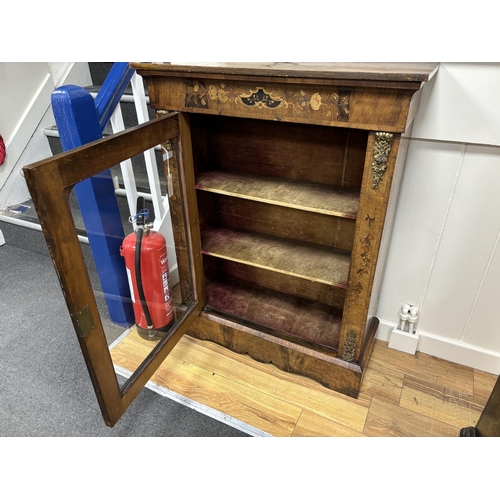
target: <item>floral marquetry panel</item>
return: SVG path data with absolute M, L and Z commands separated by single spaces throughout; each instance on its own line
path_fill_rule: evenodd
M 409 107 L 410 95 L 401 89 L 390 89 L 384 92 L 373 93 L 371 89 L 345 88 L 331 85 L 274 83 L 264 82 L 244 82 L 225 80 L 170 78 L 168 83 L 169 93 L 164 92 L 166 86 L 156 85 L 149 89 L 151 105 L 158 109 L 185 111 L 192 113 L 204 113 L 257 118 L 279 121 L 286 121 L 378 130 L 383 126 L 383 130 L 390 132 L 404 131 L 405 123 L 400 117 L 403 111 Z
M 210 101 L 218 101 L 218 104 L 228 104 L 234 107 L 250 107 L 265 110 L 275 110 L 282 109 L 291 111 L 293 115 L 300 116 L 317 114 L 333 120 L 347 122 L 349 118 L 350 91 L 340 90 L 336 92 L 321 93 L 305 87 L 299 90 L 277 89 L 269 90 L 269 87 L 257 86 L 251 90 L 247 87 L 229 86 L 222 82 L 216 84 L 211 84 L 208 89 L 208 96 Z M 188 92 L 187 101 L 191 100 Z M 198 90 L 205 92 L 199 86 Z

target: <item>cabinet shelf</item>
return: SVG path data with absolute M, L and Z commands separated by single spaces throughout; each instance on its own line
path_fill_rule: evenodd
M 356 219 L 359 199 L 359 191 L 320 184 L 246 173 L 242 172 L 233 172 L 218 170 L 211 170 L 200 173 L 197 178 L 196 188 L 200 190 L 259 202 L 345 218 Z
M 300 278 L 341 288 L 346 288 L 348 277 L 350 261 L 350 256 L 348 252 L 321 246 L 308 244 L 262 234 L 217 227 L 210 227 L 202 232 L 202 253 L 208 255 Z
M 283 293 L 230 280 L 214 279 L 207 285 L 205 290 L 208 307 L 214 311 L 270 329 L 278 335 L 283 334 L 299 339 L 310 344 L 336 350 L 338 346 L 342 311 L 327 306 Z

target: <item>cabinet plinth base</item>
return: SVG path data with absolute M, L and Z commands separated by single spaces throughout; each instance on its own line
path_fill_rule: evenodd
M 332 353 L 314 349 L 235 322 L 213 313 L 205 311 L 197 319 L 187 334 L 199 339 L 212 341 L 239 354 L 247 354 L 259 362 L 269 363 L 286 372 L 307 377 L 320 383 L 327 388 L 354 398 L 358 397 L 366 365 L 373 349 L 375 335 L 379 322 L 377 318 L 373 318 L 365 343 L 360 363 L 348 362 Z

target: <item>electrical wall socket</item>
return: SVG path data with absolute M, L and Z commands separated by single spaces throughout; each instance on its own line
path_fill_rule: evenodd
M 391 348 L 408 353 L 414 355 L 417 350 L 419 339 L 418 332 L 412 333 L 407 332 L 399 330 L 395 327 L 392 331 L 390 337 L 389 344 L 389 348 Z

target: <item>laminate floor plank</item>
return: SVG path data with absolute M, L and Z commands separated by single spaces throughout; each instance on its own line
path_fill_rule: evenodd
M 474 370 L 474 396 L 482 400 L 484 405 L 485 405 L 492 391 L 497 379 L 497 376 L 483 371 L 478 370 Z
M 253 389 L 281 401 L 295 402 L 293 404 L 332 421 L 358 432 L 362 431 L 368 410 L 369 400 L 362 397 L 357 400 L 334 392 L 324 388 L 319 384 L 297 384 L 297 378 L 291 375 L 287 378 L 277 378 L 274 373 L 263 369 L 273 365 L 259 363 L 248 356 L 234 355 L 239 357 L 230 359 L 224 354 L 218 357 L 213 354 L 212 345 L 204 345 L 198 339 L 195 343 L 187 344 L 193 339 L 187 338 L 187 342 L 179 343 L 171 354 L 195 365 L 216 373 L 228 379 L 237 380 Z
M 298 420 L 301 411 L 299 407 L 276 399 L 254 390 L 242 384 L 202 369 L 194 365 L 189 365 L 173 357 L 168 359 L 152 378 L 152 381 L 170 390 L 183 395 L 190 399 L 215 409 L 274 436 L 281 437 L 287 437 L 291 436 Z
M 151 381 L 169 390 L 202 404 L 210 407 L 275 436 L 291 436 L 301 412 L 299 407 L 272 397 L 232 380 L 173 356 L 169 356 L 152 377 Z M 112 352 L 113 362 L 126 369 L 132 371 L 139 365 L 143 358 L 141 352 L 142 344 L 129 339 L 115 347 Z
M 151 348 L 139 338 L 133 338 L 136 336 L 129 334 L 120 341 L 110 352 L 113 363 L 132 372 L 135 371 L 151 351 Z
M 370 364 L 372 361 L 382 365 L 387 366 L 406 374 L 412 375 L 461 392 L 472 395 L 474 384 L 474 369 L 444 360 L 419 352 L 414 355 L 388 348 L 386 343 L 376 342 L 374 350 L 370 359 Z
M 262 363 L 255 360 L 247 355 L 242 355 L 229 350 L 215 343 L 187 336 L 182 340 L 193 344 L 193 349 L 192 353 L 197 356 L 196 351 L 206 349 L 206 355 L 212 357 L 217 354 L 223 366 L 227 366 L 229 359 L 234 362 L 235 377 L 242 377 L 242 372 L 246 373 L 249 367 L 254 367 L 256 375 L 254 383 L 261 384 L 260 379 L 265 375 L 271 378 L 271 385 L 276 384 L 277 380 L 304 387 L 307 390 L 315 390 L 329 397 L 333 394 L 343 399 L 347 399 L 353 402 L 353 398 L 336 393 L 325 387 L 318 382 L 307 377 L 285 372 L 276 367 L 271 363 Z M 371 398 L 360 394 L 356 402 L 363 407 L 368 408 L 370 404 Z M 288 399 L 287 393 L 283 391 L 281 386 L 280 392 L 283 398 Z M 179 350 L 183 344 L 179 343 L 175 352 Z M 269 381 L 267 384 L 269 388 Z
M 345 426 L 339 424 L 329 419 L 304 410 L 301 415 L 293 433 L 292 437 L 365 437 L 363 434 Z
M 482 412 L 483 406 L 477 398 L 451 389 L 443 386 L 423 381 L 415 377 L 407 375 L 405 377 L 400 405 L 400 407 L 408 409 L 416 413 L 430 417 L 435 420 L 462 428 L 475 426 Z
M 496 376 L 419 353 L 413 356 L 388 348 L 388 343 L 376 340 L 372 357 L 369 362 L 359 397 L 355 399 L 333 392 L 313 380 L 284 372 L 270 364 L 257 362 L 249 356 L 235 353 L 211 342 L 184 336 L 152 378 L 155 383 L 199 403 L 210 407 L 275 436 L 375 436 L 458 437 L 461 428 L 475 425 L 496 381 Z M 148 342 L 136 334 L 130 335 L 111 351 L 114 363 L 133 372 L 151 349 Z
M 404 374 L 398 370 L 394 370 L 389 367 L 371 360 L 370 360 L 365 373 L 360 393 L 368 397 L 377 397 L 382 400 L 398 405 L 400 401 L 404 378 Z
M 421 415 L 410 410 L 373 398 L 363 434 L 367 436 L 378 437 L 455 437 L 459 436 L 460 428 L 455 426 L 437 421 L 429 417 Z

